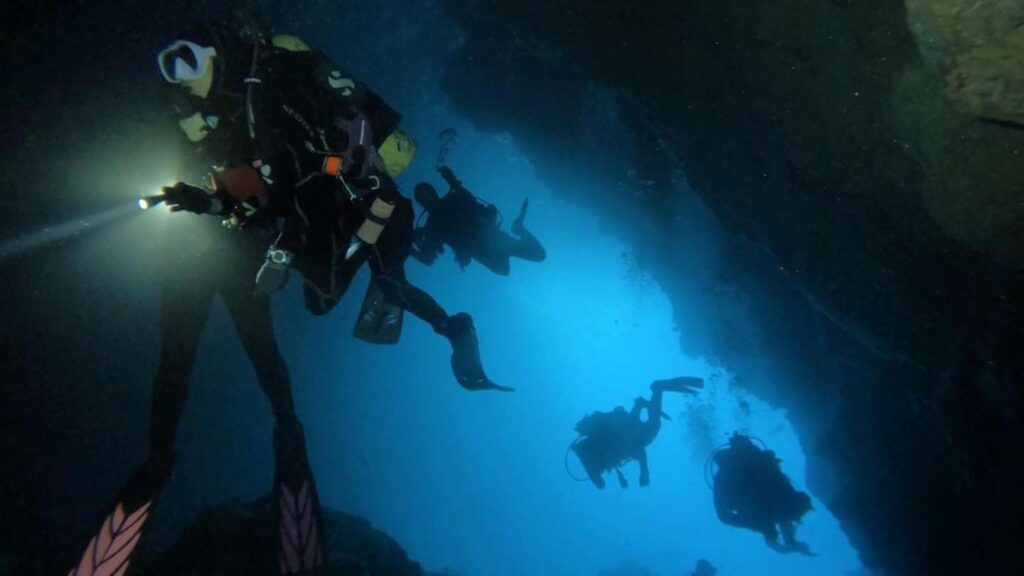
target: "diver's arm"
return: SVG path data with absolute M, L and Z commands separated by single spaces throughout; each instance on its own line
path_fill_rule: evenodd
M 476 198 L 469 190 L 465 188 L 461 181 L 457 178 L 449 167 L 445 166 L 439 166 L 438 171 L 448 184 L 450 188 L 448 196 L 459 199 L 463 201 L 467 199 L 476 202 Z
M 640 472 L 639 483 L 641 487 L 648 486 L 650 481 L 649 475 L 649 471 L 647 454 L 645 449 L 641 449 L 637 456 L 637 460 L 640 466 Z
M 191 212 L 197 214 L 224 214 L 231 204 L 230 198 L 220 191 L 210 191 L 178 181 L 175 185 L 162 188 L 161 200 L 165 202 L 172 212 Z
M 414 232 L 414 241 L 410 252 L 413 258 L 422 263 L 428 265 L 432 264 L 443 251 L 443 244 L 438 241 L 435 235 L 431 234 L 428 227 L 417 228 Z
M 461 183 L 454 174 L 452 170 L 448 166 L 442 165 L 437 168 L 437 171 L 453 190 L 463 188 Z

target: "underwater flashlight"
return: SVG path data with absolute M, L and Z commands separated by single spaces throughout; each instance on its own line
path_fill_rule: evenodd
M 138 204 L 139 208 L 143 210 L 147 210 L 158 205 L 162 203 L 166 200 L 166 195 L 161 194 L 143 197 L 138 200 Z

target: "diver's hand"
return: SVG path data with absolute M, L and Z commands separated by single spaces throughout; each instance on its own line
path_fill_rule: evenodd
M 455 176 L 453 172 L 447 165 L 442 165 L 437 168 L 438 173 L 451 185 L 454 186 L 457 181 Z
M 204 189 L 189 185 L 183 182 L 178 182 L 174 186 L 164 187 L 162 191 L 166 203 L 172 212 L 186 211 L 201 214 L 209 213 L 213 207 L 213 196 Z
M 639 484 L 641 487 L 645 487 L 649 486 L 650 482 L 650 479 L 649 474 L 641 474 L 639 480 Z
M 289 278 L 290 266 L 293 257 L 292 253 L 272 247 L 267 254 L 267 258 L 257 274 L 254 292 L 258 295 L 266 296 L 279 291 L 284 288 Z

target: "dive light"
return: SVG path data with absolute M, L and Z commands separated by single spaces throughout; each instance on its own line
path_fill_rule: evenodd
M 162 194 L 147 196 L 138 199 L 138 205 L 140 209 L 147 210 L 166 201 L 166 196 Z

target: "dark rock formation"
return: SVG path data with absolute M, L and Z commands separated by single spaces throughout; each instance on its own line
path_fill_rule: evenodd
M 1024 352 L 1024 133 L 1017 125 L 1019 57 L 1020 20 L 1002 20 L 1019 2 L 992 2 L 966 15 L 964 2 L 828 2 L 797 0 L 763 3 L 679 1 L 615 2 L 475 0 L 443 2 L 468 37 L 449 65 L 445 86 L 456 108 L 481 127 L 512 132 L 551 188 L 604 214 L 610 228 L 635 244 L 640 264 L 651 270 L 683 315 L 705 264 L 687 258 L 685 241 L 698 241 L 689 213 L 703 209 L 679 192 L 684 177 L 714 214 L 723 263 L 704 288 L 726 310 L 747 309 L 754 330 L 720 326 L 711 341 L 682 343 L 689 352 L 715 354 L 758 394 L 789 411 L 808 451 L 829 464 L 811 462 L 812 488 L 840 519 L 868 565 L 896 574 L 1005 573 L 1016 562 L 1015 543 L 1024 533 L 1019 497 L 1024 481 L 1024 423 L 1020 418 Z M 743 374 L 745 356 L 768 356 L 780 377 L 771 385 Z
M 148 576 L 210 576 L 226 574 L 265 575 L 277 575 L 271 499 L 264 499 L 250 504 L 233 502 L 204 512 L 185 530 L 176 544 L 164 553 L 141 558 L 137 574 Z M 325 576 L 429 576 L 418 563 L 411 560 L 397 543 L 386 534 L 376 530 L 365 519 L 335 511 L 325 511 L 326 547 L 330 563 Z
M 939 70 L 949 95 L 979 117 L 1024 127 L 1024 68 L 1020 65 L 1024 49 L 1024 4 L 1014 0 L 991 0 L 984 2 L 969 0 L 907 0 L 908 21 L 926 61 Z

